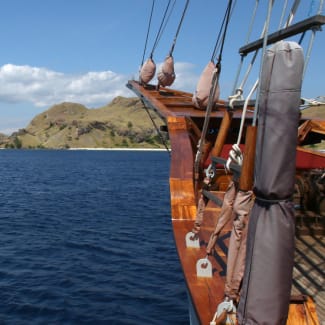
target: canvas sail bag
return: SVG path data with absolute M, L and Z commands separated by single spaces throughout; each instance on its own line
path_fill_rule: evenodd
M 304 61 L 302 48 L 296 42 L 285 42 L 281 41 L 272 46 L 266 53 L 263 64 L 263 71 L 261 81 L 255 165 L 255 176 L 254 191 L 256 198 L 250 217 L 247 239 L 247 252 L 245 270 L 238 310 L 238 318 L 239 324 L 286 325 L 290 299 L 294 255 L 295 216 L 291 198 L 294 191 L 296 164 L 297 131 L 299 123 L 299 109 Z
M 216 68 L 214 62 L 210 61 L 206 66 L 201 75 L 198 82 L 195 93 L 193 95 L 192 101 L 194 105 L 197 109 L 204 110 L 206 109 L 209 101 L 210 91 L 211 89 L 213 76 L 215 72 Z M 214 104 L 218 101 L 220 94 L 219 84 L 218 84 L 214 95 L 213 102 Z
M 151 81 L 155 74 L 156 70 L 156 65 L 152 58 L 148 58 L 141 68 L 140 73 L 140 82 L 143 84 L 147 84 Z
M 172 85 L 176 77 L 174 70 L 174 60 L 172 56 L 168 56 L 165 60 L 161 67 L 157 77 L 158 79 L 159 85 L 163 86 L 164 87 Z

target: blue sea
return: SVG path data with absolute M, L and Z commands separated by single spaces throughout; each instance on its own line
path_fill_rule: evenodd
M 175 249 L 171 226 L 168 183 L 170 158 L 166 152 L 146 151 L 18 150 L 0 150 L 0 324 L 188 324 L 188 306 L 185 285 Z

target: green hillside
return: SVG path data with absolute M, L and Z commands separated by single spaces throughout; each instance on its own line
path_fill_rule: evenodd
M 8 137 L 0 135 L 0 147 L 19 148 L 108 148 L 126 147 L 139 148 L 164 148 L 162 142 L 141 102 L 136 98 L 129 98 L 117 97 L 109 104 L 103 107 L 96 109 L 89 109 L 82 105 L 74 103 L 63 103 L 53 106 L 46 111 L 36 116 L 25 129 L 21 129 Z M 155 114 L 151 111 L 151 115 L 158 126 L 163 125 L 163 121 Z

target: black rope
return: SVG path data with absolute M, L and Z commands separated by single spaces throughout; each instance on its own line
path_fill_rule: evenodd
M 153 56 L 154 51 L 157 46 L 165 26 L 167 26 L 164 24 L 167 16 L 168 11 L 171 1 L 172 0 L 169 0 L 163 16 L 163 18 L 160 25 L 157 35 L 150 55 L 150 58 L 154 57 Z M 175 4 L 175 1 L 174 2 Z
M 223 51 L 226 35 L 227 32 L 230 19 L 230 16 L 232 4 L 232 0 L 229 0 L 227 13 L 227 17 L 225 27 L 221 44 L 220 53 L 219 51 L 218 63 L 216 64 L 220 65 Z
M 224 46 L 226 35 L 228 28 L 232 6 L 232 0 L 229 0 L 228 4 L 222 23 L 217 39 L 216 45 L 215 45 L 211 59 L 211 61 L 214 61 L 219 44 L 221 35 L 222 35 L 222 38 L 220 48 L 219 55 L 216 66 L 220 69 L 220 67 L 222 56 Z
M 165 140 L 160 131 L 157 125 L 149 112 L 148 108 L 147 107 L 143 101 L 142 102 L 143 106 L 145 109 L 152 123 L 155 128 L 157 133 L 165 148 L 169 155 L 170 156 L 171 156 L 170 151 Z
M 169 12 L 167 19 L 165 19 L 164 25 L 162 29 L 158 39 L 158 44 L 160 40 L 165 29 L 167 25 L 171 15 L 175 6 L 176 2 L 176 0 L 174 0 L 173 4 Z
M 218 34 L 216 43 L 215 44 L 215 48 L 214 46 L 213 52 L 211 57 L 211 61 L 214 61 L 216 56 L 216 53 L 218 49 L 220 40 L 221 34 L 223 31 L 226 18 L 228 9 L 228 6 L 224 16 L 221 26 L 221 27 Z
M 141 65 L 142 66 L 144 62 L 145 53 L 146 53 L 147 46 L 151 24 L 153 13 L 155 2 L 155 0 L 153 0 L 152 5 L 150 17 L 148 26 L 146 38 L 145 43 L 143 54 L 142 58 Z
M 181 19 L 179 23 L 177 31 L 174 38 L 173 43 L 170 50 L 169 55 L 170 56 L 172 56 L 173 50 L 174 52 L 174 47 L 175 47 L 178 35 L 180 31 L 180 29 L 182 25 L 185 15 L 186 12 L 189 4 L 189 0 L 187 0 L 185 5 Z
M 301 45 L 305 36 L 306 32 L 305 30 L 300 37 L 298 44 Z

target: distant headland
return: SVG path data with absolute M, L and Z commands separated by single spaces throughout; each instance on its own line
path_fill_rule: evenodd
M 90 109 L 80 104 L 67 102 L 55 105 L 34 117 L 27 127 L 19 130 L 8 136 L 0 133 L 0 148 L 31 149 L 38 149 L 42 148 L 47 149 L 111 149 L 122 148 L 157 149 L 164 148 L 163 142 L 142 104 L 140 100 L 133 98 L 116 97 L 112 102 L 105 106 L 95 109 Z M 158 128 L 165 123 L 153 112 L 149 113 Z M 161 134 L 166 137 L 166 133 Z

